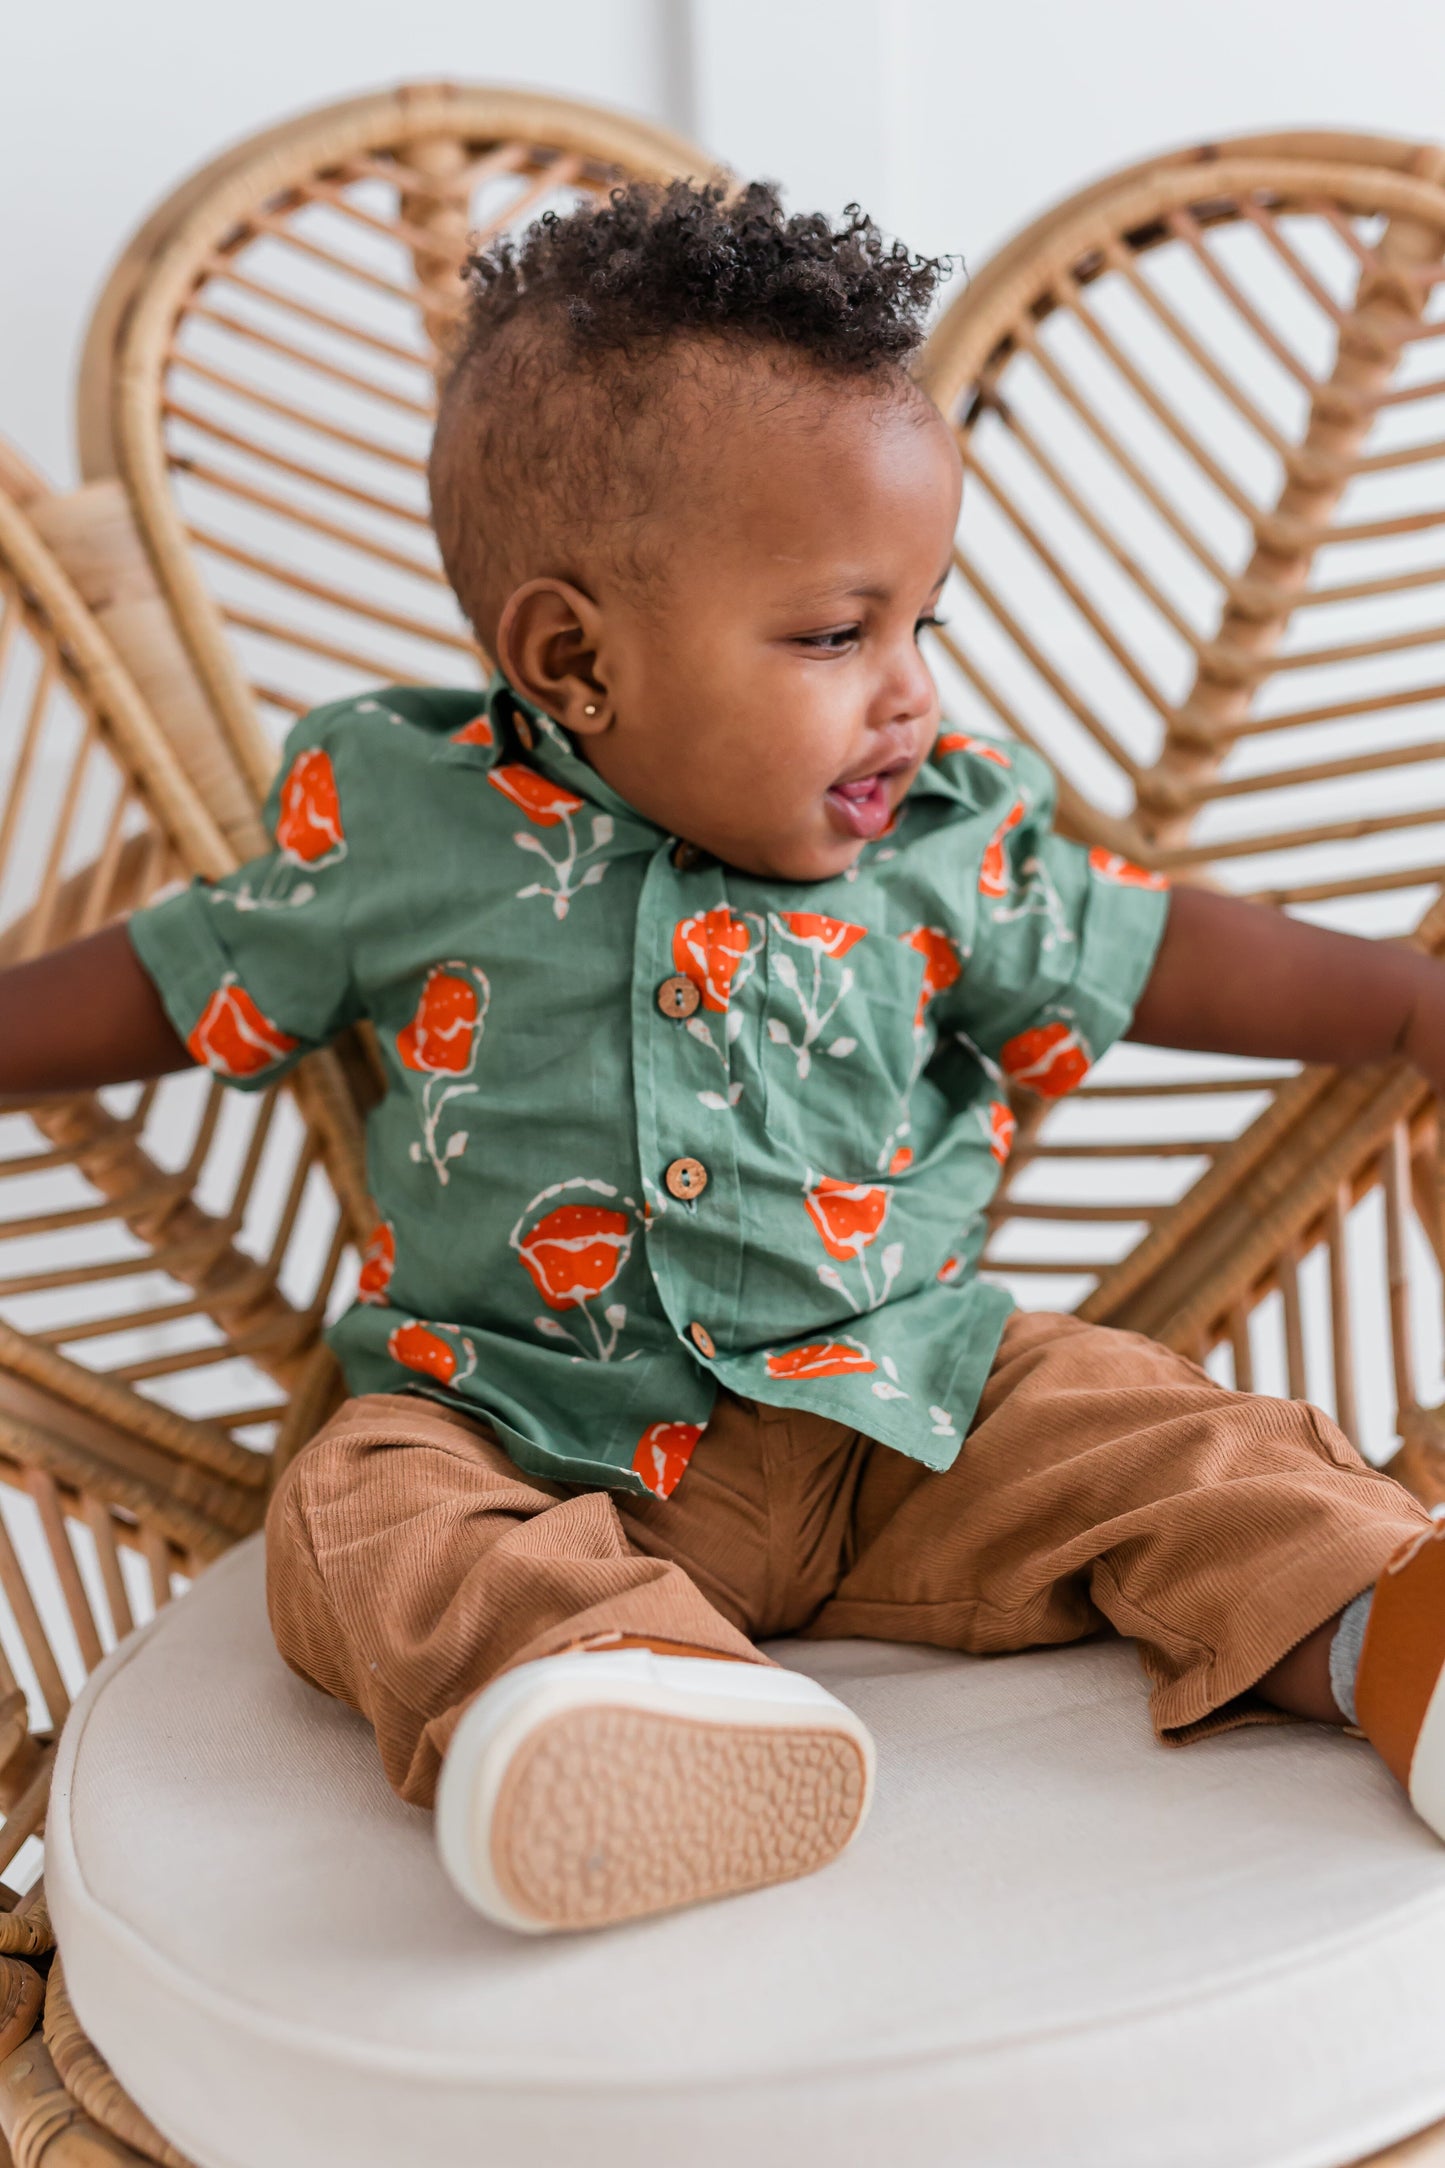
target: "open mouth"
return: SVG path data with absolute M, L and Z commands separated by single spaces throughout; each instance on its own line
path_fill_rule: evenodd
M 869 774 L 836 783 L 825 792 L 826 802 L 841 827 L 848 833 L 870 841 L 882 834 L 892 816 L 893 800 L 889 780 L 905 770 L 909 764 L 905 758 L 890 763 Z

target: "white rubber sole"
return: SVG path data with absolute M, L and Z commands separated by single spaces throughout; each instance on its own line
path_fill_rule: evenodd
M 528 1935 L 595 1928 L 807 1874 L 836 1857 L 859 1831 L 870 1805 L 875 1763 L 873 1742 L 861 1720 L 816 1682 L 783 1669 L 728 1660 L 665 1656 L 634 1649 L 561 1654 L 518 1667 L 481 1693 L 465 1710 L 444 1760 L 435 1804 L 441 1863 L 464 1898 L 495 1923 Z

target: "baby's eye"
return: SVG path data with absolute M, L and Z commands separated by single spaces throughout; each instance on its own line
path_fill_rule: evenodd
M 915 622 L 915 638 L 927 628 L 941 629 L 947 624 L 948 620 L 935 613 L 926 613 Z
M 797 644 L 814 652 L 830 654 L 840 654 L 856 643 L 861 629 L 856 623 L 822 632 L 798 636 Z

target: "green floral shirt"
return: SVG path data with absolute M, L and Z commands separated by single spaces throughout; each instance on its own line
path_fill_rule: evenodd
M 804 887 L 742 875 L 651 825 L 606 786 L 559 728 L 495 679 L 487 693 L 394 688 L 320 709 L 296 724 L 268 811 L 275 851 L 212 885 L 199 882 L 131 919 L 135 948 L 195 1057 L 241 1088 L 263 1085 L 358 1018 L 374 1023 L 390 1088 L 368 1119 L 369 1178 L 381 1217 L 363 1255 L 358 1300 L 330 1331 L 353 1392 L 418 1389 L 486 1417 L 521 1468 L 554 1479 L 670 1494 L 705 1428 L 717 1389 L 825 1413 L 937 1469 L 960 1451 L 1011 1302 L 975 1276 L 987 1211 L 1012 1135 L 1005 1080 L 1061 1095 L 1126 1027 L 1150 969 L 1168 906 L 1158 877 L 1052 835 L 1050 771 L 1024 749 L 945 730 L 893 824 L 842 877 Z

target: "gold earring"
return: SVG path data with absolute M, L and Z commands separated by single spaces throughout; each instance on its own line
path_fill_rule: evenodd
M 588 717 L 595 717 L 599 711 L 597 703 L 588 703 L 584 705 L 584 714 Z

